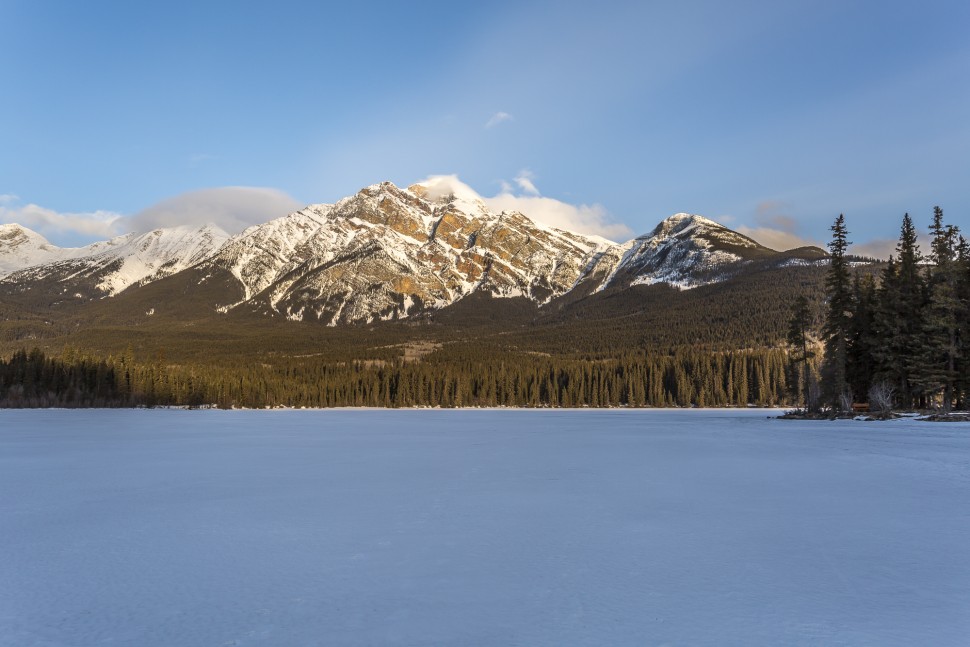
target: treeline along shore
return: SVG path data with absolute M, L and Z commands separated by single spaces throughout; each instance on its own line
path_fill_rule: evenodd
M 632 353 L 604 360 L 561 359 L 528 353 L 510 354 L 502 358 L 459 356 L 440 351 L 422 361 L 388 360 L 329 362 L 316 358 L 283 358 L 271 365 L 257 361 L 245 368 L 170 365 L 160 360 L 141 362 L 129 357 L 97 359 L 70 350 L 60 357 L 49 357 L 37 349 L 19 352 L 0 362 L 0 407 L 120 407 L 169 405 L 235 407 L 415 407 L 509 406 L 520 407 L 624 407 L 785 405 L 790 401 L 786 372 L 792 369 L 782 349 L 723 352 L 684 351 L 660 356 Z

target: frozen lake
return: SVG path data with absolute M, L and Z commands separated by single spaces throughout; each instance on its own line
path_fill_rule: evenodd
M 15 647 L 76 645 L 194 646 L 263 645 L 778 645 L 783 644 L 970 645 L 970 424 L 793 422 L 766 419 L 766 411 L 235 411 L 117 411 L 0 411 L 0 645 Z

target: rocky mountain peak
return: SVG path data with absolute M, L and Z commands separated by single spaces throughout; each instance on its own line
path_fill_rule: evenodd
M 51 245 L 42 235 L 16 223 L 10 223 L 6 224 L 0 224 L 0 245 L 8 247 L 17 246 L 25 244 L 46 245 Z
M 14 223 L 0 225 L 0 277 L 21 268 L 51 260 L 61 249 L 53 245 L 42 235 L 24 226 Z
M 0 226 L 0 272 L 4 285 L 27 289 L 38 281 L 83 299 L 111 295 L 193 268 L 203 276 L 226 281 L 225 302 L 211 305 L 223 313 L 243 306 L 270 315 L 335 324 L 409 317 L 453 304 L 476 292 L 499 297 L 522 297 L 540 305 L 576 289 L 578 294 L 662 281 L 685 289 L 731 277 L 752 261 L 781 255 L 703 216 L 680 213 L 663 220 L 648 234 L 622 244 L 541 225 L 520 212 L 491 212 L 486 201 L 452 176 L 439 176 L 403 189 L 388 181 L 371 185 L 333 204 L 317 204 L 231 236 L 213 225 L 175 227 L 128 235 L 76 249 L 62 249 L 49 245 L 43 237 L 13 225 Z

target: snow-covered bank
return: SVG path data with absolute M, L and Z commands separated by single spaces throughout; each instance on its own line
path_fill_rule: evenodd
M 766 410 L 408 411 L 39 411 L 0 411 L 0 646 L 46 645 L 517 644 L 527 645 L 722 644 L 967 644 L 970 639 L 970 424 L 932 425 L 910 420 L 883 422 L 807 422 L 768 420 Z

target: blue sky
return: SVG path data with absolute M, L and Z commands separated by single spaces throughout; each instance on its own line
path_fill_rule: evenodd
M 454 175 L 485 197 L 537 198 L 575 208 L 576 225 L 618 238 L 646 232 L 667 215 L 682 211 L 704 214 L 777 247 L 802 241 L 826 242 L 833 219 L 844 211 L 858 251 L 882 249 L 897 236 L 901 215 L 908 210 L 924 229 L 936 204 L 943 206 L 948 221 L 970 231 L 970 2 L 475 2 L 271 2 L 60 2 L 0 0 L 0 221 L 22 221 L 60 244 L 79 244 L 136 226 L 188 222 L 230 212 L 233 226 L 277 217 L 295 205 L 333 201 L 383 179 L 403 186 L 433 175 Z

